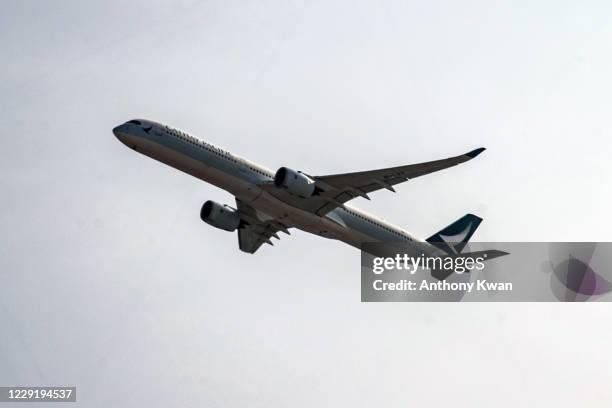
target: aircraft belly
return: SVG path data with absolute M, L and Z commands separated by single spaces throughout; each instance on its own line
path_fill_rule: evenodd
M 318 235 L 338 240 L 338 236 L 343 227 L 317 215 L 294 207 L 278 199 L 265 191 L 264 190 L 251 204 L 254 208 L 267 216 L 280 222 L 289 227 L 293 227 Z
M 204 161 L 195 159 L 183 153 L 153 141 L 138 137 L 135 137 L 127 143 L 130 147 L 139 152 L 177 169 L 223 189 L 240 198 L 244 201 L 250 202 L 258 196 L 261 190 L 252 184 L 236 176 L 232 175 L 206 163 Z

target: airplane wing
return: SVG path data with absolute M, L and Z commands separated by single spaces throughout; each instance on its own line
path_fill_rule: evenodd
M 414 178 L 451 167 L 470 160 L 474 158 L 486 149 L 479 148 L 462 155 L 439 160 L 383 169 L 350 173 L 311 177 L 315 182 L 318 189 L 318 194 L 308 198 L 294 196 L 282 188 L 269 184 L 262 187 L 279 199 L 304 210 L 320 215 L 323 215 L 338 207 L 342 207 L 345 202 L 357 197 L 369 198 L 368 193 L 382 189 L 386 189 L 395 192 L 393 186 Z
M 236 199 L 237 208 L 243 221 L 243 225 L 238 230 L 238 234 L 239 248 L 243 251 L 249 253 L 254 253 L 259 249 L 261 245 L 265 243 L 273 245 L 271 238 L 280 239 L 277 233 L 282 232 L 289 234 L 288 227 L 281 223 L 272 219 L 264 220 L 262 216 L 254 208 L 240 200 Z

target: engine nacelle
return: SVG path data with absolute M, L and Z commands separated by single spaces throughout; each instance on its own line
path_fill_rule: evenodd
M 203 204 L 200 215 L 202 220 L 210 225 L 230 232 L 235 230 L 239 227 L 241 219 L 239 213 L 237 211 L 226 205 L 222 205 L 216 202 L 209 200 Z
M 315 185 L 315 181 L 302 173 L 282 166 L 276 173 L 274 177 L 274 184 L 278 187 L 285 187 L 289 192 L 305 198 L 312 196 L 315 192 L 316 188 Z

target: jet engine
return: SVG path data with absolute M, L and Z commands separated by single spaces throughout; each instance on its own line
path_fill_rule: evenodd
M 284 187 L 291 193 L 306 198 L 311 196 L 316 192 L 315 181 L 301 172 L 290 169 L 286 167 L 281 167 L 276 173 L 274 177 L 274 184 L 278 187 Z
M 226 205 L 222 205 L 216 202 L 209 200 L 203 204 L 200 215 L 202 220 L 210 225 L 230 232 L 235 230 L 239 227 L 241 219 L 238 211 Z

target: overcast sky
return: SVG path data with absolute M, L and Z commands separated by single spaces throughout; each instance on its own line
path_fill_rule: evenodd
M 384 190 L 354 204 L 424 237 L 471 211 L 485 219 L 473 239 L 481 241 L 612 241 L 609 207 L 612 198 L 610 124 L 612 105 L 612 4 L 608 1 L 475 1 L 304 2 L 4 1 L 0 8 L 0 127 L 1 131 L 0 200 L 0 385 L 77 385 L 80 407 L 190 406 L 223 407 L 415 406 L 611 406 L 612 324 L 609 304 L 360 304 L 360 253 L 352 247 L 297 231 L 253 256 L 239 252 L 236 235 L 212 228 L 199 220 L 200 205 L 208 199 L 233 204 L 230 194 L 125 148 L 111 133 L 113 126 L 133 118 L 149 118 L 178 128 L 273 169 L 284 165 L 316 175 L 380 168 L 452 156 L 484 145 L 488 151 L 467 164 L 405 183 L 393 194 Z

